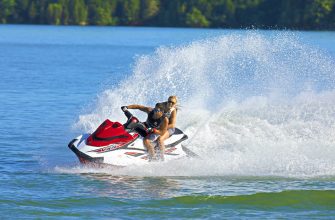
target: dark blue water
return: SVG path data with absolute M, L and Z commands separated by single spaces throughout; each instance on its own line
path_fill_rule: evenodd
M 125 218 L 129 219 L 148 218 L 229 218 L 233 217 L 258 218 L 330 218 L 335 216 L 334 203 L 335 178 L 333 139 L 331 135 L 334 130 L 335 109 L 332 103 L 334 84 L 328 82 L 335 79 L 328 70 L 334 67 L 335 47 L 335 32 L 297 32 L 282 36 L 280 32 L 264 31 L 253 31 L 251 41 L 261 43 L 280 42 L 268 40 L 280 35 L 282 40 L 299 42 L 301 53 L 286 52 L 285 43 L 273 47 L 283 52 L 272 64 L 286 63 L 286 57 L 292 56 L 304 69 L 312 68 L 321 73 L 320 77 L 312 76 L 316 87 L 311 86 L 315 101 L 320 100 L 325 102 L 307 102 L 299 96 L 299 105 L 269 103 L 264 109 L 253 110 L 248 107 L 232 108 L 225 104 L 223 115 L 231 121 L 215 121 L 217 136 L 206 135 L 210 144 L 222 139 L 225 152 L 219 159 L 215 157 L 205 163 L 193 161 L 175 166 L 163 167 L 159 165 L 146 168 L 141 171 L 137 168 L 119 171 L 81 167 L 67 145 L 72 138 L 85 130 L 85 125 L 96 126 L 106 116 L 112 116 L 103 108 L 116 109 L 119 102 L 142 101 L 146 104 L 158 97 L 167 97 L 171 92 L 183 98 L 185 109 L 178 122 L 190 135 L 196 134 L 195 117 L 199 122 L 199 115 L 188 111 L 188 104 L 192 109 L 192 100 L 204 101 L 207 95 L 192 92 L 203 88 L 204 76 L 211 81 L 220 81 L 220 75 L 210 75 L 216 71 L 220 74 L 220 64 L 230 59 L 220 56 L 234 49 L 226 50 L 218 43 L 216 47 L 211 44 L 215 39 L 226 36 L 221 42 L 243 48 L 248 44 L 239 45 L 237 41 L 246 40 L 247 31 L 234 30 L 152 28 L 24 26 L 0 25 L 0 32 L 0 192 L 0 219 L 19 218 Z M 274 145 L 266 134 L 267 129 L 275 129 L 260 123 L 260 119 L 273 125 L 272 121 L 280 121 L 275 127 L 290 131 L 276 136 L 292 140 L 281 145 L 288 155 L 303 155 L 289 165 L 284 156 L 279 156 L 278 164 L 276 158 L 266 159 L 266 147 Z M 179 74 L 178 79 L 188 79 L 189 84 L 174 84 L 166 90 L 166 94 L 149 93 L 149 99 L 141 99 L 141 90 L 161 82 L 160 76 L 165 76 L 184 68 Z M 263 59 L 264 51 L 258 48 L 244 51 L 236 53 L 229 65 L 242 69 L 252 60 Z M 235 88 L 225 92 L 242 90 L 240 85 L 248 81 L 244 77 L 225 83 L 212 85 L 205 90 L 219 91 L 220 87 Z M 120 82 L 133 83 L 127 87 L 138 91 L 122 94 L 116 105 L 110 98 L 115 94 L 109 89 L 125 87 L 119 86 Z M 201 141 L 193 140 L 195 150 L 199 153 L 206 151 L 201 134 Z M 244 137 L 251 137 L 247 141 L 252 147 L 252 154 L 248 154 L 248 149 L 239 149 Z M 263 76 L 256 81 L 265 86 L 254 90 L 265 92 L 269 85 Z M 317 61 L 309 66 L 303 66 L 305 56 Z M 300 77 L 292 70 L 295 64 L 290 62 L 292 68 L 288 70 L 291 79 Z M 210 68 L 198 68 L 195 64 L 203 60 Z M 202 116 L 208 114 L 208 109 L 199 107 Z M 248 167 L 241 165 L 244 160 L 251 161 Z M 194 61 L 199 54 L 204 54 L 204 58 Z M 315 111 L 298 108 L 304 105 Z M 187 70 L 192 70 L 192 77 L 188 78 Z M 253 65 L 254 70 L 267 68 Z M 301 149 L 298 139 L 307 147 Z M 134 74 L 139 76 L 138 82 L 133 80 Z M 163 47 L 168 49 L 162 52 L 156 50 Z M 279 105 L 282 111 L 272 110 Z M 210 39 L 202 43 L 193 43 L 205 39 Z M 314 152 L 315 146 L 319 146 L 320 151 Z M 249 60 L 251 53 L 257 57 Z M 293 87 L 289 84 L 287 91 L 291 91 Z M 243 118 L 241 125 L 236 118 Z M 107 100 L 105 104 L 101 104 L 103 98 Z M 284 152 L 272 150 L 280 155 Z M 222 69 L 222 76 L 228 71 Z M 151 60 L 146 63 L 142 58 Z M 296 203 L 291 203 L 292 199 L 296 199 Z M 298 109 L 291 113 L 292 108 Z

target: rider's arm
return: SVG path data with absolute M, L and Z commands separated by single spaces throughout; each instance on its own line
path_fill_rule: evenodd
M 175 128 L 176 124 L 176 122 L 177 114 L 175 108 L 171 113 L 170 119 L 169 120 L 168 129 L 173 128 Z
M 147 113 L 151 113 L 149 112 L 153 110 L 152 109 L 151 107 L 141 106 L 143 105 L 139 105 L 133 104 L 135 105 L 131 105 L 125 106 L 129 109 L 137 109 Z
M 160 129 L 154 129 L 153 132 L 154 134 L 163 135 L 167 130 L 169 121 L 167 117 L 165 117 L 162 123 L 159 128 Z

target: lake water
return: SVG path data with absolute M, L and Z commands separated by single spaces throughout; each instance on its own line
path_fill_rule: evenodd
M 0 25 L 0 211 L 0 219 L 24 218 L 43 219 L 124 219 L 195 218 L 201 219 L 240 218 L 329 219 L 335 216 L 335 32 L 307 32 L 162 28 L 90 27 L 28 26 Z M 67 147 L 68 142 L 83 132 L 91 132 L 106 118 L 116 121 L 125 121 L 119 106 L 137 103 L 147 105 L 166 100 L 169 95 L 178 95 L 180 102 L 177 125 L 190 137 L 186 145 L 202 157 L 167 164 L 156 163 L 149 166 L 119 169 L 83 167 L 79 164 L 76 157 Z M 138 112 L 133 112 L 143 119 L 144 115 Z

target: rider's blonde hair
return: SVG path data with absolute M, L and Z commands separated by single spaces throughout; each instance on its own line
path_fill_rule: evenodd
M 171 96 L 169 96 L 168 101 L 171 100 L 172 102 L 172 99 L 175 103 L 175 107 L 173 107 L 177 110 L 176 111 L 178 110 L 178 105 L 177 107 L 178 100 L 177 96 L 173 95 Z M 167 109 L 166 110 L 167 112 Z
M 178 101 L 177 96 L 172 95 L 174 96 L 169 96 L 168 100 L 172 100 L 171 99 L 175 101 L 176 105 Z

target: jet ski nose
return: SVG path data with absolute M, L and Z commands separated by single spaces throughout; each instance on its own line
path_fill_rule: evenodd
M 73 144 L 76 140 L 77 142 L 77 139 L 73 139 L 73 140 L 69 142 L 68 146 L 71 150 L 74 146 Z
M 68 145 L 68 146 L 75 154 L 78 158 L 80 162 L 84 164 L 89 163 L 103 163 L 104 160 L 103 157 L 92 157 L 84 153 L 77 149 L 76 145 L 75 147 L 75 142 L 79 139 L 73 139 Z

